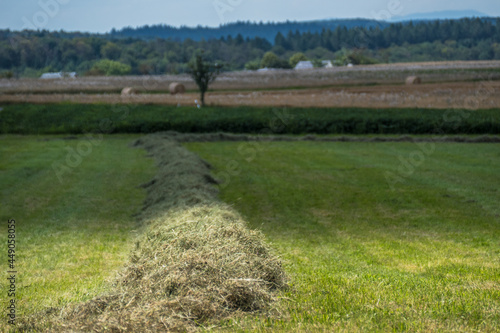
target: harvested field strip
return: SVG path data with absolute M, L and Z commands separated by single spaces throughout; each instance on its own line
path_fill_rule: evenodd
M 264 83 L 258 86 L 238 88 L 237 82 L 226 88 L 230 91 L 223 91 L 215 86 L 207 96 L 207 105 L 226 106 L 241 106 L 308 107 L 337 108 L 341 107 L 350 108 L 354 107 L 363 108 L 386 108 L 465 109 L 482 109 L 497 108 L 500 103 L 500 81 L 495 81 L 495 75 L 474 77 L 460 82 L 451 77 L 444 83 L 432 83 L 423 75 L 422 79 L 424 84 L 408 86 L 402 84 L 406 77 L 394 81 L 382 83 L 368 79 L 352 82 L 346 80 L 335 83 L 322 82 L 314 84 L 316 88 L 297 89 L 297 80 L 289 87 L 266 87 Z M 198 93 L 186 86 L 188 90 L 186 94 L 178 95 L 163 94 L 159 88 L 154 89 L 141 87 L 136 88 L 144 93 L 124 97 L 117 93 L 111 94 L 107 93 L 95 94 L 54 93 L 48 94 L 34 94 L 30 91 L 18 92 L 10 94 L 0 92 L 0 103 L 35 103 L 40 104 L 68 102 L 74 103 L 91 104 L 99 103 L 172 105 L 193 106 L 194 100 L 200 98 Z M 309 87 L 305 82 L 300 81 L 300 87 Z M 59 90 L 47 88 L 46 91 Z
M 270 94 L 281 91 L 302 90 L 317 92 L 322 90 L 335 89 L 344 89 L 370 87 L 382 87 L 390 90 L 395 87 L 399 86 L 404 87 L 405 84 L 403 75 L 396 79 L 385 81 L 380 78 L 368 78 L 364 80 L 349 80 L 345 77 L 343 81 L 325 83 L 322 79 L 315 84 L 306 82 L 305 84 L 295 82 L 286 84 L 282 86 L 277 85 L 269 87 L 265 85 L 245 86 L 239 87 L 237 83 L 233 85 L 226 85 L 218 87 L 216 82 L 208 91 L 208 93 L 222 95 L 230 93 L 263 92 Z M 464 72 L 473 71 L 475 75 L 457 78 L 457 72 L 450 70 L 426 71 L 417 71 L 417 75 L 429 75 L 422 84 L 432 88 L 441 85 L 445 85 L 452 88 L 459 86 L 463 87 L 475 82 L 491 82 L 500 80 L 500 68 L 495 69 L 469 70 L 463 70 Z M 14 87 L 7 89 L 0 89 L 0 95 L 22 95 L 26 96 L 33 95 L 75 95 L 79 94 L 90 95 L 119 95 L 122 89 L 120 86 L 114 87 L 105 87 L 98 89 L 84 85 L 80 87 L 76 86 L 65 87 L 61 85 L 34 87 L 31 90 L 24 86 Z M 170 95 L 169 87 L 157 87 L 153 88 L 143 85 L 136 85 L 137 94 L 152 95 L 162 94 Z M 184 82 L 189 88 L 183 93 L 194 94 L 198 94 L 198 89 L 189 82 Z M 412 75 L 415 71 L 407 71 L 406 75 Z
M 338 67 L 331 69 L 317 69 L 304 71 L 286 70 L 275 70 L 267 72 L 259 72 L 239 71 L 222 73 L 213 85 L 213 89 L 249 89 L 262 88 L 269 89 L 292 86 L 296 86 L 299 81 L 301 85 L 313 87 L 327 84 L 375 82 L 387 83 L 394 82 L 404 82 L 405 77 L 411 75 L 423 76 L 424 82 L 460 81 L 478 78 L 488 79 L 490 73 L 498 73 L 500 66 L 500 61 L 461 61 L 439 62 L 401 63 L 357 66 L 351 68 L 345 67 Z M 118 76 L 110 77 L 80 77 L 76 80 L 71 78 L 52 80 L 28 79 L 0 79 L 0 92 L 14 91 L 19 92 L 27 92 L 53 90 L 107 90 L 111 89 L 120 90 L 125 86 L 141 87 L 147 90 L 161 90 L 168 91 L 169 83 L 176 82 L 184 84 L 187 89 L 196 89 L 196 85 L 187 74 L 175 75 Z
M 158 174 L 148 183 L 143 185 L 148 193 L 140 218 L 143 222 L 143 233 L 138 239 L 130 261 L 115 282 L 114 291 L 85 303 L 54 311 L 24 320 L 21 330 L 88 332 L 92 331 L 137 332 L 192 331 L 201 326 L 216 323 L 222 319 L 246 312 L 266 311 L 274 298 L 273 291 L 286 287 L 285 277 L 280 262 L 265 243 L 261 233 L 247 228 L 245 222 L 233 209 L 217 200 L 217 189 L 212 185 L 216 182 L 210 175 L 210 166 L 198 157 L 184 149 L 167 135 L 158 134 L 139 139 L 134 146 L 145 148 L 158 163 Z
M 446 110 L 426 109 L 325 108 L 287 108 L 259 107 L 207 107 L 203 108 L 149 105 L 140 105 L 72 104 L 12 104 L 3 106 L 0 112 L 0 134 L 81 134 L 90 132 L 95 133 L 153 133 L 161 131 L 174 131 L 192 133 L 211 133 L 218 132 L 264 134 L 384 134 L 388 135 L 423 134 L 500 134 L 500 113 L 498 108 L 481 110 L 450 109 Z
M 21 92 L 10 90 L 1 93 L 7 95 L 17 95 L 21 94 L 36 95 L 53 95 L 62 94 L 75 95 L 79 94 L 92 95 L 109 95 L 120 95 L 122 90 L 123 89 L 108 89 L 96 90 L 86 89 L 78 90 L 70 89 L 38 90 Z M 170 94 L 169 90 L 146 90 L 143 88 L 138 88 L 135 94 Z M 197 93 L 196 89 L 185 90 L 186 93 Z
M 282 255 L 291 288 L 279 303 L 282 315 L 279 320 L 255 318 L 228 322 L 226 332 L 500 332 L 500 197 L 499 144 L 464 144 L 446 143 L 419 145 L 411 143 L 331 142 L 268 142 L 257 145 L 236 142 L 186 143 L 187 148 L 213 163 L 215 176 L 225 180 L 219 195 L 223 201 L 235 207 L 250 225 L 263 231 Z M 427 149 L 432 146 L 434 151 L 412 166 L 408 160 Z M 392 189 L 386 177 L 389 173 L 404 177 Z M 402 175 L 402 163 L 409 163 Z
M 376 82 L 357 82 L 353 83 L 346 83 L 324 84 L 312 87 L 307 85 L 298 85 L 281 87 L 267 88 L 263 87 L 247 88 L 228 87 L 220 89 L 215 89 L 209 88 L 208 93 L 255 92 L 253 91 L 272 93 L 275 91 L 302 90 L 308 90 L 312 89 L 316 90 L 361 87 L 377 86 L 383 84 Z M 117 95 L 121 94 L 122 89 L 118 88 L 108 89 L 104 88 L 99 90 L 82 87 L 82 89 L 77 89 L 73 88 L 69 89 L 60 88 L 52 89 L 46 88 L 43 90 L 26 90 L 28 91 L 7 90 L 0 93 L 3 95 L 43 95 L 66 94 L 70 95 L 79 94 L 93 95 L 112 94 Z M 137 87 L 136 94 L 165 94 L 169 95 L 171 94 L 169 90 L 154 89 L 146 89 L 143 87 Z M 400 81 L 384 84 L 384 86 L 399 86 L 404 85 L 404 82 L 398 82 Z M 195 87 L 184 91 L 184 93 L 199 93 Z M 470 78 L 472 79 L 465 80 L 462 82 L 467 82 L 480 79 Z M 457 81 L 449 81 L 453 83 Z
M 277 142 L 281 141 L 285 142 L 304 141 L 331 142 L 444 142 L 467 143 L 500 143 L 500 136 L 479 136 L 473 137 L 451 136 L 418 137 L 412 136 L 376 136 L 372 137 L 360 136 L 326 136 L 326 137 L 311 135 L 302 136 L 270 135 L 263 136 L 223 133 L 211 133 L 199 134 L 170 132 L 164 133 L 179 142 L 185 143 L 196 142 L 230 142 L 239 141 L 262 142 Z

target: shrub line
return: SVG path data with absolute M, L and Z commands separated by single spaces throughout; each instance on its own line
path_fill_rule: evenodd
M 214 133 L 218 132 L 255 135 L 265 134 L 304 135 L 385 135 L 434 135 L 438 134 L 455 135 L 500 135 L 500 114 L 498 109 L 480 110 L 451 109 L 445 110 L 415 109 L 321 108 L 285 108 L 259 107 L 209 107 L 201 108 L 147 105 L 64 104 L 50 105 L 18 104 L 20 105 L 6 105 L 0 113 L 0 134 L 56 134 L 71 135 L 91 133 L 138 133 L 147 134 L 168 131 L 187 133 Z

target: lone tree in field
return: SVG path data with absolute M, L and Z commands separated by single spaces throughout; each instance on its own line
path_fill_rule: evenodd
M 203 55 L 203 51 L 196 53 L 193 59 L 188 63 L 189 73 L 199 88 L 200 92 L 201 101 L 201 105 L 204 106 L 205 104 L 204 98 L 209 85 L 210 84 L 215 81 L 216 78 L 220 73 L 222 65 L 218 64 L 212 64 L 204 60 Z

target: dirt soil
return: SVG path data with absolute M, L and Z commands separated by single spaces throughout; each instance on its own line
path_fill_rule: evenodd
M 221 75 L 206 96 L 207 105 L 236 106 L 243 105 L 254 106 L 339 107 L 408 108 L 465 108 L 469 109 L 500 108 L 500 60 L 487 62 L 445 62 L 360 66 L 352 68 L 341 68 L 299 71 L 289 70 L 276 70 L 265 72 L 234 72 Z M 180 105 L 194 105 L 199 96 L 191 79 L 186 75 L 166 76 L 106 77 L 87 77 L 75 79 L 47 80 L 34 79 L 0 80 L 0 102 L 56 103 L 61 102 L 90 103 L 126 103 Z M 187 93 L 180 95 L 171 95 L 167 93 L 170 82 L 181 82 L 188 88 Z M 417 75 L 422 78 L 423 84 L 417 85 L 404 85 L 405 78 L 410 75 Z M 125 85 L 137 88 L 140 94 L 129 96 L 121 96 L 120 91 Z

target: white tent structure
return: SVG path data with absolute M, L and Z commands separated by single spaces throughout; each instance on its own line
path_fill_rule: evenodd
M 58 79 L 63 78 L 63 76 L 61 72 L 57 73 L 46 73 L 42 74 L 40 78 L 43 79 Z
M 329 60 L 323 60 L 322 63 L 322 67 L 325 68 L 333 68 L 333 65 L 331 61 Z
M 315 68 L 314 67 L 311 61 L 301 61 L 295 66 L 295 70 L 311 69 Z
M 78 77 L 78 74 L 75 72 L 58 72 L 56 73 L 45 73 L 41 75 L 40 79 L 58 79 L 67 77 L 70 78 L 74 78 Z

